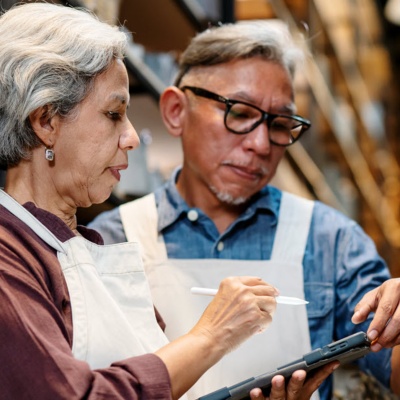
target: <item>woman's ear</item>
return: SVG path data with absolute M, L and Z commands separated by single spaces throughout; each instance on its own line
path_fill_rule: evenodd
M 159 103 L 161 115 L 164 123 L 168 130 L 171 135 L 176 137 L 181 136 L 183 128 L 183 121 L 185 113 L 186 102 L 186 98 L 183 92 L 178 88 L 174 86 L 168 86 L 161 95 Z
M 48 106 L 44 106 L 39 108 L 32 112 L 29 116 L 30 124 L 35 133 L 38 137 L 46 146 L 50 147 L 54 145 L 55 137 L 55 118 L 51 118 L 49 115 L 49 110 Z

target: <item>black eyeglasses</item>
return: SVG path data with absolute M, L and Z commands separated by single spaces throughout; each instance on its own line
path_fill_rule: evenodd
M 226 129 L 235 134 L 245 134 L 250 132 L 266 120 L 268 129 L 270 142 L 279 146 L 288 146 L 297 141 L 304 132 L 310 128 L 311 122 L 299 116 L 295 115 L 290 116 L 286 115 L 268 113 L 257 107 L 251 104 L 244 102 L 223 97 L 217 94 L 201 88 L 190 86 L 185 86 L 179 89 L 183 91 L 187 89 L 193 92 L 196 96 L 200 96 L 206 98 L 225 104 L 226 108 L 225 111 L 224 122 Z

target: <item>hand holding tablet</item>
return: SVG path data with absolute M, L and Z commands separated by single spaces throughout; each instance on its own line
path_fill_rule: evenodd
M 265 374 L 253 377 L 229 387 L 225 387 L 209 394 L 201 397 L 197 400 L 224 400 L 226 399 L 239 400 L 249 399 L 249 392 L 255 388 L 261 388 L 265 396 L 268 396 L 271 389 L 271 382 L 273 377 L 277 375 L 283 375 L 288 381 L 295 370 L 305 370 L 307 373 L 317 368 L 337 360 L 342 364 L 346 364 L 364 356 L 369 352 L 371 343 L 364 332 L 359 332 L 349 336 L 306 354 L 300 359 L 291 362 Z

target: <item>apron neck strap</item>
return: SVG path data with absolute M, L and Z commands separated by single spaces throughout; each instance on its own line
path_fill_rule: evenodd
M 59 252 L 66 253 L 66 250 L 62 242 L 56 238 L 56 236 L 19 203 L 4 191 L 0 189 L 0 204 L 29 227 L 44 241 L 50 246 Z
M 278 224 L 271 256 L 271 260 L 290 261 L 302 263 L 308 237 L 313 210 L 314 202 L 286 192 L 282 192 L 282 198 L 279 213 Z

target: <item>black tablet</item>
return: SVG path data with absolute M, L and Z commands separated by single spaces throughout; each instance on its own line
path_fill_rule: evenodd
M 295 370 L 304 370 L 307 372 L 336 360 L 340 361 L 341 364 L 345 364 L 364 356 L 369 352 L 371 343 L 364 332 L 359 332 L 339 340 L 306 354 L 301 358 L 267 373 L 246 380 L 229 387 L 225 387 L 199 398 L 199 400 L 218 400 L 231 399 L 235 400 L 250 399 L 249 392 L 254 388 L 261 388 L 265 396 L 269 395 L 271 388 L 271 382 L 273 377 L 277 375 L 283 375 L 288 381 Z

